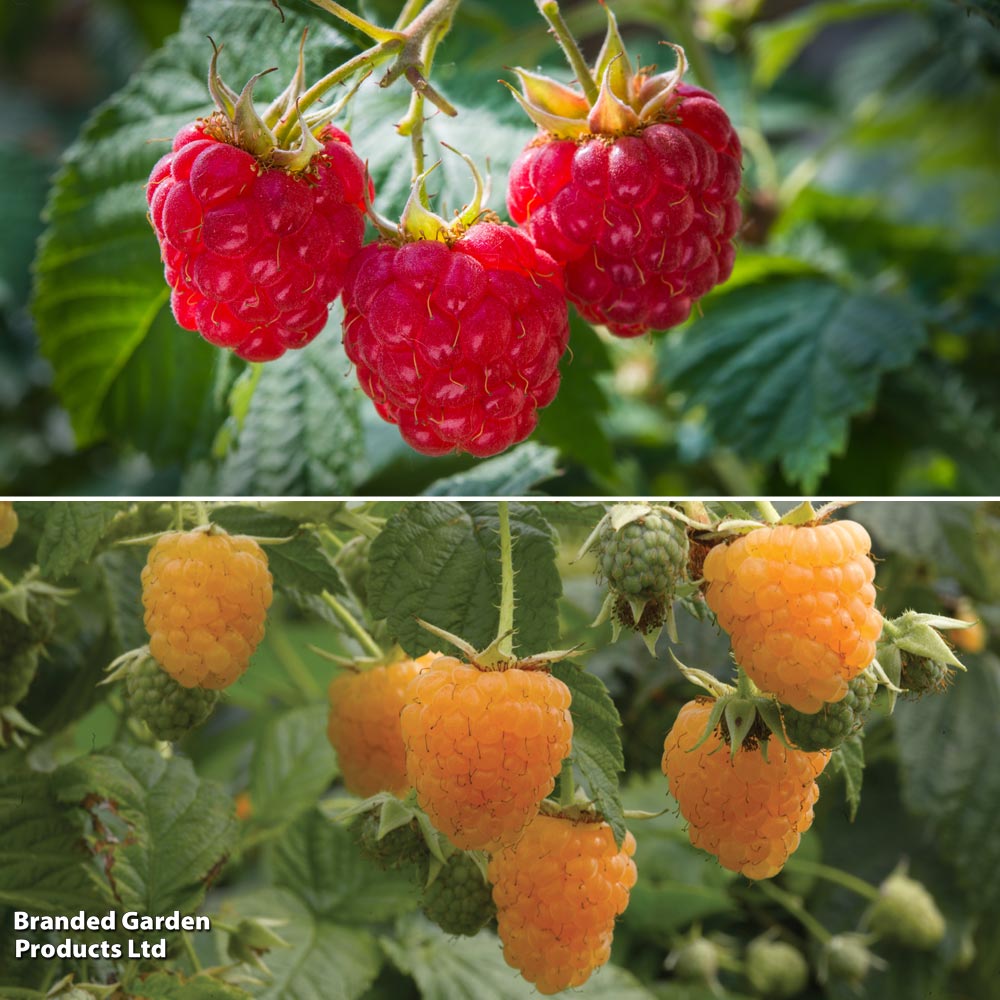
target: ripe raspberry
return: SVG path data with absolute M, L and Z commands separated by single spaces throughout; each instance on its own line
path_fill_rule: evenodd
M 867 924 L 874 934 L 904 946 L 918 950 L 933 950 L 943 940 L 946 930 L 946 923 L 932 896 L 921 883 L 911 878 L 901 869 L 897 869 L 881 884 L 879 899 L 875 902 L 867 915 Z
M 510 172 L 507 202 L 511 217 L 564 268 L 567 295 L 589 321 L 605 324 L 617 336 L 631 337 L 684 322 L 694 302 L 731 274 L 735 253 L 732 241 L 740 225 L 741 144 L 726 114 L 712 94 L 680 82 L 687 63 L 682 49 L 674 45 L 678 60 L 676 72 L 653 74 L 647 69 L 632 70 L 612 13 L 608 10 L 608 30 L 591 86 L 582 92 L 535 73 L 517 69 L 524 95 L 514 95 L 541 131 L 516 160 Z
M 351 793 L 367 798 L 381 790 L 402 796 L 410 786 L 407 778 L 405 752 L 399 715 L 406 703 L 405 693 L 410 682 L 441 654 L 429 653 L 416 660 L 402 658 L 390 664 L 358 672 L 345 671 L 334 678 L 329 687 L 330 710 L 327 733 L 330 742 L 337 753 L 344 784 Z
M 479 868 L 468 854 L 459 852 L 450 857 L 447 863 L 422 893 L 421 907 L 425 915 L 450 935 L 473 936 L 496 915 L 496 907 L 493 901 L 491 887 L 485 880 Z
M 923 657 L 902 653 L 901 658 L 902 667 L 899 685 L 908 697 L 915 699 L 929 693 L 941 693 L 949 687 L 955 672 L 949 664 Z
M 126 699 L 129 711 L 143 721 L 158 740 L 175 741 L 204 722 L 211 714 L 219 698 L 218 691 L 187 688 L 177 683 L 150 656 L 136 662 L 130 669 L 126 678 Z
M 770 1000 L 785 1000 L 801 993 L 807 985 L 809 978 L 809 965 L 802 953 L 791 944 L 763 937 L 756 939 L 748 945 L 746 956 L 746 976 L 755 993 Z
M 840 745 L 850 736 L 862 728 L 877 690 L 877 681 L 867 670 L 849 682 L 847 695 L 839 702 L 825 705 L 815 714 L 803 713 L 783 705 L 781 712 L 786 737 L 796 748 L 810 752 L 835 748 Z
M 498 930 L 507 963 L 514 967 L 544 995 L 582 985 L 594 971 L 608 961 L 616 918 L 624 912 L 638 874 L 632 857 L 637 846 L 631 833 L 627 833 L 621 849 L 616 846 L 610 825 L 600 821 L 539 815 L 529 824 L 518 842 L 493 854 L 487 871 L 497 909 Z
M 846 520 L 814 527 L 770 526 L 757 529 L 731 543 L 714 547 L 705 559 L 706 603 L 716 613 L 720 625 L 730 633 L 735 659 L 759 687 L 800 712 L 812 713 L 847 696 L 848 682 L 872 663 L 883 619 L 875 608 L 874 565 L 869 557 L 870 539 L 862 525 Z
M 568 316 L 557 266 L 521 233 L 511 227 L 484 221 L 472 225 L 450 243 L 423 238 L 399 245 L 385 240 L 368 245 L 352 262 L 344 284 L 344 346 L 357 371 L 360 384 L 384 420 L 397 424 L 406 443 L 423 454 L 440 455 L 457 450 L 481 457 L 492 455 L 527 437 L 537 424 L 537 411 L 553 401 L 559 385 L 558 365 L 569 339 Z
M 407 773 L 420 804 L 436 827 L 461 849 L 495 850 L 514 841 L 537 813 L 539 804 L 552 790 L 562 762 L 570 750 L 573 727 L 569 709 L 572 695 L 566 685 L 543 670 L 508 669 L 482 670 L 451 657 L 441 657 L 411 682 L 401 717 L 403 737 L 406 745 Z
M 232 142 L 219 114 L 183 127 L 173 141 L 173 149 L 154 166 L 147 187 L 150 218 L 160 245 L 174 315 L 181 328 L 198 331 L 210 343 L 231 349 L 247 361 L 268 361 L 309 343 L 326 324 L 329 305 L 341 291 L 347 262 L 359 251 L 363 239 L 365 169 L 344 132 L 328 124 L 317 138 L 323 147 L 302 170 L 273 166 Z
M 37 672 L 40 648 L 37 644 L 17 647 L 0 647 L 0 708 L 17 705 L 24 699 Z M 10 616 L 0 614 L 0 618 L 5 618 Z
M 0 501 L 0 549 L 5 548 L 10 545 L 16 533 L 18 525 L 18 517 L 11 501 Z
M 701 697 L 684 705 L 666 738 L 661 765 L 670 789 L 689 825 L 690 842 L 716 856 L 722 866 L 753 879 L 770 878 L 779 872 L 813 819 L 813 807 L 819 793 L 815 780 L 829 760 L 829 754 L 788 750 L 771 740 L 766 761 L 760 747 L 738 749 L 734 759 L 716 731 L 697 749 L 692 749 L 702 736 L 712 712 L 713 700 Z
M 354 838 L 363 856 L 384 870 L 397 870 L 414 865 L 422 866 L 425 871 L 429 852 L 428 846 L 416 820 L 394 828 L 379 837 L 380 823 L 380 810 L 375 809 L 363 815 L 351 826 Z
M 231 685 L 247 668 L 251 655 L 263 637 L 266 614 L 272 599 L 272 583 L 265 552 L 249 537 L 224 534 L 214 530 L 164 533 L 152 548 L 142 573 L 142 597 L 151 655 L 173 679 L 185 687 L 220 689 Z

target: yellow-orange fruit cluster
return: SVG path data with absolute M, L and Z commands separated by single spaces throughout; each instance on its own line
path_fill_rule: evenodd
M 863 526 L 849 520 L 813 527 L 774 526 L 757 529 L 729 544 L 714 547 L 705 559 L 703 573 L 708 584 L 705 599 L 730 637 L 736 661 L 759 687 L 801 712 L 812 713 L 847 696 L 848 682 L 872 663 L 883 619 L 875 607 L 874 566 L 869 554 L 871 541 Z
M 18 526 L 18 516 L 13 507 L 13 502 L 9 501 L 0 501 L 0 548 L 4 548 L 10 545 L 16 533 Z
M 199 531 L 166 533 L 153 545 L 142 573 L 142 597 L 151 654 L 181 686 L 221 689 L 231 685 L 246 669 L 253 651 L 263 638 L 266 615 L 272 599 L 272 581 L 265 552 L 249 537 Z
M 563 760 L 568 755 L 572 739 L 571 694 L 565 684 L 545 671 L 516 668 L 483 670 L 452 657 L 441 657 L 409 684 L 401 719 L 409 782 L 416 790 L 419 803 L 434 824 L 458 848 L 492 850 L 515 841 L 527 824 L 536 816 L 541 800 L 552 791 Z
M 722 866 L 756 880 L 776 876 L 813 821 L 813 807 L 820 793 L 815 781 L 830 757 L 827 751 L 809 753 L 785 748 L 775 739 L 770 740 L 766 761 L 760 747 L 738 750 L 734 759 L 716 731 L 697 750 L 692 749 L 704 734 L 714 702 L 706 698 L 684 704 L 665 742 L 661 768 L 669 781 L 669 788 L 689 826 L 690 843 L 716 856 Z
M 400 717 L 409 683 L 438 657 L 439 653 L 428 653 L 418 659 L 402 658 L 389 664 L 358 672 L 346 671 L 334 678 L 329 687 L 330 710 L 327 730 L 329 741 L 337 753 L 344 784 L 349 791 L 366 798 L 384 790 L 401 797 L 410 786 L 407 778 L 405 752 Z
M 546 995 L 583 984 L 594 970 L 608 962 L 616 918 L 625 911 L 638 872 L 632 857 L 637 845 L 631 833 L 627 833 L 619 850 L 608 823 L 539 815 L 529 824 L 519 842 L 494 854 L 488 868 L 505 960 Z

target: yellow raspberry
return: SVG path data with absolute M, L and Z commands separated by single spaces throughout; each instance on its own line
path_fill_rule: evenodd
M 18 526 L 18 517 L 11 501 L 0 501 L 0 549 L 4 548 L 10 545 L 16 533 Z
M 600 820 L 539 815 L 529 824 L 518 842 L 493 854 L 487 869 L 497 910 L 498 931 L 507 963 L 515 968 L 544 995 L 584 984 L 594 970 L 608 962 L 616 918 L 625 911 L 638 873 L 632 857 L 636 849 L 635 838 L 627 831 L 621 850 L 616 846 L 610 825 Z
M 777 874 L 798 846 L 801 834 L 812 825 L 814 805 L 820 793 L 815 781 L 830 757 L 827 751 L 811 753 L 783 748 L 775 739 L 769 741 L 767 760 L 759 746 L 752 749 L 740 748 L 733 758 L 716 731 L 697 749 L 691 749 L 700 741 L 712 713 L 713 699 L 701 698 L 684 704 L 665 741 L 661 768 L 668 778 L 670 791 L 689 825 L 690 843 L 716 856 L 722 866 L 753 879 L 769 878 Z
M 764 526 L 730 543 L 713 548 L 704 561 L 705 599 L 731 638 L 735 658 L 758 687 L 801 712 L 816 713 L 827 703 L 837 702 L 848 694 L 848 683 L 870 665 L 875 656 L 875 643 L 882 631 L 882 617 L 875 608 L 874 565 L 869 555 L 871 541 L 863 526 L 851 521 L 841 521 L 814 527 Z
M 988 637 L 986 629 L 969 599 L 962 598 L 959 602 L 955 616 L 959 620 L 972 623 L 970 627 L 963 629 L 955 629 L 948 631 L 949 638 L 956 648 L 963 652 L 974 653 L 982 652 L 986 645 Z
M 439 657 L 440 653 L 428 653 L 416 660 L 403 658 L 389 664 L 357 672 L 347 670 L 334 678 L 329 687 L 330 710 L 327 733 L 330 742 L 337 753 L 344 784 L 351 793 L 367 798 L 383 790 L 402 797 L 410 786 L 406 773 L 405 747 L 403 742 L 400 714 L 405 704 L 405 692 L 410 682 Z
M 567 686 L 544 670 L 517 668 L 484 670 L 451 657 L 441 657 L 410 683 L 401 717 L 409 781 L 416 790 L 419 803 L 435 826 L 459 848 L 493 850 L 513 842 L 537 813 L 541 800 L 551 792 L 562 762 L 569 753 L 573 729 L 569 708 L 572 697 Z
M 153 545 L 142 573 L 142 597 L 151 654 L 174 679 L 183 686 L 222 689 L 232 684 L 246 669 L 253 652 L 263 637 L 266 615 L 272 599 L 272 580 L 264 550 L 250 537 L 197 531 L 166 533 Z

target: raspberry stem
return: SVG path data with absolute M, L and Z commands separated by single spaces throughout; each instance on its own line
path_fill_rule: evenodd
M 384 652 L 365 629 L 343 605 L 328 591 L 324 590 L 321 596 L 322 600 L 329 606 L 367 653 L 376 658 L 381 658 Z
M 786 865 L 786 870 L 798 870 L 805 874 L 815 875 L 856 893 L 866 899 L 874 901 L 880 898 L 879 890 L 864 880 L 851 874 L 829 865 L 804 859 L 790 858 Z
M 573 805 L 575 801 L 575 780 L 573 772 L 572 757 L 567 757 L 562 764 L 559 780 L 560 793 L 559 802 L 560 807 L 567 808 Z
M 359 30 L 375 41 L 380 43 L 397 40 L 405 40 L 406 34 L 400 30 L 382 28 L 366 20 L 333 0 L 311 0 L 315 5 L 330 13 Z
M 512 545 L 509 518 L 509 509 L 507 501 L 499 501 L 498 507 L 501 562 L 501 595 L 497 641 L 497 649 L 503 657 L 513 657 L 514 615 L 515 600 L 514 585 L 514 576 L 512 562 Z
M 804 906 L 795 896 L 765 881 L 757 881 L 755 887 L 798 919 L 803 926 L 821 943 L 825 944 L 831 939 L 832 935 Z
M 780 520 L 780 515 L 772 503 L 764 498 L 760 500 L 755 500 L 754 503 L 766 522 L 770 524 L 777 524 Z
M 596 104 L 599 94 L 598 87 L 579 47 L 562 16 L 557 0 L 536 0 L 539 11 L 548 23 L 552 32 L 560 46 L 579 82 L 590 105 Z

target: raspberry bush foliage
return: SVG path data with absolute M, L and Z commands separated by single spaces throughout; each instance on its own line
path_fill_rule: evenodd
M 1000 847 L 992 823 L 1000 798 L 993 758 L 1000 707 L 1000 509 L 992 502 L 814 504 L 429 502 L 14 502 L 19 529 L 0 555 L 1 690 L 0 809 L 0 995 L 18 1000 L 77 995 L 372 1000 L 385 996 L 517 999 L 544 993 L 649 1000 L 718 997 L 889 998 L 987 996 L 998 972 L 994 930 L 1000 913 Z M 823 597 L 835 577 L 804 573 L 795 552 L 834 557 L 815 537 L 837 539 L 848 563 L 862 546 L 874 562 L 880 630 L 872 663 L 847 684 L 847 694 L 811 712 L 782 703 L 740 663 L 739 623 L 712 613 L 720 559 L 747 581 L 740 545 L 768 553 L 764 603 L 798 608 L 797 624 L 833 613 Z M 15 911 L 208 915 L 211 932 L 167 932 L 165 959 L 14 959 L 5 941 L 59 944 L 62 933 L 8 931 Z M 656 538 L 708 553 L 707 559 L 671 559 L 670 623 L 651 640 L 602 614 L 612 580 L 601 559 L 608 527 L 649 524 Z M 161 658 L 197 646 L 205 663 L 240 661 L 241 670 L 174 677 L 150 650 L 168 622 Z M 793 668 L 810 680 L 841 672 L 822 652 Z M 341 569 L 359 549 L 366 553 L 365 587 L 349 586 Z M 981 648 L 969 653 L 951 639 L 968 621 L 974 606 Z M 949 680 L 912 694 L 916 663 Z M 220 613 L 211 631 L 199 616 L 213 599 L 241 614 Z M 772 578 L 804 585 L 780 603 Z M 860 635 L 868 618 L 845 613 L 840 622 Z M 269 601 L 252 598 L 249 582 L 267 581 Z M 853 571 L 843 571 L 839 593 L 854 594 Z M 156 616 L 142 603 L 156 586 Z
M 312 0 L 165 0 L 153 15 L 140 0 L 97 0 L 78 15 L 56 0 L 39 13 L 18 11 L 0 22 L 16 88 L 12 154 L 3 173 L 9 235 L 0 269 L 0 356 L 9 375 L 0 386 L 0 469 L 12 492 L 121 493 L 243 495 L 522 495 L 530 490 L 571 495 L 946 492 L 1000 494 L 996 398 L 997 178 L 998 40 L 987 5 L 935 0 L 883 5 L 732 2 L 429 0 L 337 4 Z M 78 33 L 68 68 L 45 69 L 65 18 Z M 466 159 L 491 185 L 481 191 Z

